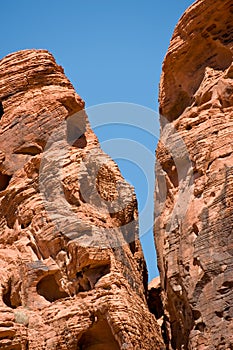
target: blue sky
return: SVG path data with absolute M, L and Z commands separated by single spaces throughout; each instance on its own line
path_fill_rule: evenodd
M 107 144 L 108 140 L 126 139 L 133 140 L 153 154 L 156 144 L 159 131 L 157 122 L 153 123 L 153 118 L 157 119 L 158 102 L 158 87 L 161 71 L 161 65 L 169 44 L 172 33 L 179 18 L 185 10 L 194 1 L 186 0 L 165 0 L 161 1 L 151 0 L 140 1 L 136 0 L 81 0 L 42 0 L 38 1 L 26 0 L 9 0 L 1 3 L 0 58 L 12 52 L 29 48 L 43 48 L 49 50 L 55 57 L 58 63 L 64 67 L 65 72 L 77 91 L 86 102 L 86 107 L 113 102 L 121 102 L 137 104 L 146 107 L 142 115 L 145 126 L 153 127 L 152 135 L 147 131 L 139 129 L 135 126 L 131 127 L 117 120 L 109 120 L 110 126 L 96 127 L 96 132 L 105 150 L 114 155 L 117 147 L 112 141 Z M 148 179 L 153 188 L 153 164 L 144 172 L 136 163 L 130 160 L 131 155 L 125 158 L 117 160 L 124 176 L 135 186 L 139 202 L 139 207 L 142 212 L 151 187 L 147 185 Z M 158 274 L 155 262 L 155 256 L 151 230 L 141 238 L 149 270 L 149 280 Z M 152 212 L 153 202 L 150 198 L 150 203 L 147 220 L 152 221 Z M 95 125 L 95 114 L 90 113 L 91 124 Z M 141 106 L 137 110 L 142 111 Z M 147 108 L 154 110 L 150 112 Z M 101 121 L 96 124 L 100 125 Z

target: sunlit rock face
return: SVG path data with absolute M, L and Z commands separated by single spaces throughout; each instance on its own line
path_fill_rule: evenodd
M 161 285 L 164 310 L 164 326 L 166 330 L 166 340 L 168 349 L 233 349 L 233 170 L 233 146 L 232 142 L 233 128 L 233 67 L 232 60 L 233 38 L 233 2 L 228 0 L 199 0 L 192 5 L 181 18 L 175 30 L 164 62 L 160 86 L 161 137 L 157 150 L 157 177 L 155 221 L 155 239 L 157 248 L 159 269 L 161 273 Z M 161 192 L 166 186 L 166 193 Z M 181 142 L 184 148 L 179 149 Z
M 146 302 L 146 290 L 147 274 L 140 244 L 138 239 L 137 204 L 133 188 L 124 181 L 117 166 L 101 149 L 97 139 L 90 127 L 84 110 L 84 102 L 76 93 L 61 67 L 57 65 L 51 54 L 43 50 L 25 50 L 7 56 L 0 61 L 0 268 L 0 349 L 102 349 L 164 349 L 159 327 L 154 317 L 148 310 Z

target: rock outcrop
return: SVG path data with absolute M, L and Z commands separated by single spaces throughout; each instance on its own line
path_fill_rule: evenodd
M 101 150 L 97 139 L 89 125 L 84 110 L 84 102 L 76 93 L 61 68 L 46 50 L 25 50 L 7 56 L 0 61 L 0 269 L 0 349 L 16 349 L 96 349 L 164 349 L 159 326 L 147 307 L 146 298 L 147 273 L 141 248 L 137 235 L 137 205 L 134 191 L 123 179 L 115 163 Z
M 180 20 L 176 28 L 164 62 L 160 88 L 161 136 L 157 151 L 157 179 L 155 221 L 155 238 L 158 256 L 158 263 L 161 276 L 161 293 L 164 309 L 164 325 L 168 349 L 233 349 L 233 166 L 233 66 L 232 62 L 233 40 L 233 0 L 199 0 L 188 9 Z
M 185 12 L 176 28 L 163 67 L 160 90 L 161 135 L 157 150 L 155 205 L 155 237 L 160 278 L 152 282 L 147 293 L 147 273 L 138 234 L 137 203 L 133 188 L 123 179 L 117 166 L 101 149 L 97 139 L 90 127 L 84 108 L 84 103 L 50 53 L 44 50 L 25 50 L 7 56 L 0 61 L 0 318 L 0 348 L 11 350 L 41 349 L 140 350 L 174 349 L 221 350 L 233 349 L 233 150 L 232 142 L 233 122 L 233 4 L 231 0 L 199 0 Z

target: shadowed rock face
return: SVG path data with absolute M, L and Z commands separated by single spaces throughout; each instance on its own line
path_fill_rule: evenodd
M 89 125 L 84 110 L 84 103 L 74 90 L 61 68 L 46 50 L 26 50 L 9 55 L 0 61 L 0 268 L 0 349 L 12 349 L 164 349 L 159 327 L 147 308 L 143 282 L 146 278 L 145 264 L 137 233 L 137 204 L 133 189 L 123 179 L 115 163 L 101 150 L 97 139 Z
M 159 269 L 161 273 L 161 284 L 167 340 L 167 349 L 233 349 L 233 343 L 233 180 L 233 148 L 232 144 L 233 124 L 233 69 L 232 60 L 233 38 L 233 1 L 221 0 L 217 1 L 199 0 L 187 10 L 177 25 L 164 63 L 160 87 L 160 113 L 169 120 L 167 124 L 163 121 L 160 141 L 157 150 L 157 171 L 156 208 L 162 208 L 159 216 L 156 211 L 155 230 L 155 239 L 157 248 Z M 183 140 L 186 150 L 174 159 L 174 155 L 177 151 L 177 134 Z M 185 173 L 190 175 L 190 181 L 185 183 L 185 179 L 182 175 L 185 162 L 189 164 Z M 168 150 L 167 143 L 168 128 L 178 131 L 170 133 Z M 160 190 L 164 183 L 168 191 L 162 196 Z M 185 193 L 187 198 L 182 202 L 180 198 L 184 198 Z M 189 159 L 185 160 L 187 154 Z

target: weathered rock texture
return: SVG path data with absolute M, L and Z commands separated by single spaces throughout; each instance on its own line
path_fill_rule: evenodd
M 232 60 L 233 38 L 233 0 L 199 0 L 187 10 L 176 27 L 164 64 L 160 88 L 160 113 L 168 120 L 167 125 L 162 118 L 161 138 L 157 150 L 157 163 L 158 181 L 156 195 L 155 239 L 158 253 L 158 262 L 161 275 L 161 292 L 164 305 L 164 317 L 167 347 L 171 349 L 233 349 L 233 146 L 232 142 L 233 128 L 233 67 Z M 167 193 L 161 193 L 161 187 L 166 183 Z M 184 142 L 179 153 L 179 136 Z
M 56 64 L 51 54 L 43 50 L 25 50 L 8 56 L 0 61 L 0 242 L 0 349 L 90 349 L 94 350 L 115 349 L 164 349 L 159 327 L 146 305 L 145 291 L 147 281 L 145 265 L 140 244 L 137 238 L 137 210 L 135 196 L 133 190 L 123 179 L 115 163 L 102 152 L 96 137 L 90 128 L 84 112 L 79 113 L 84 107 L 84 102 L 75 92 L 71 84 L 65 76 L 62 68 Z M 60 210 L 64 202 L 50 203 L 51 214 L 46 208 L 46 193 L 42 195 L 40 188 L 49 187 L 50 194 L 56 196 L 57 174 L 51 172 L 62 152 L 55 130 L 67 119 L 67 152 L 62 155 L 61 182 L 65 200 L 80 226 L 69 226 L 69 217 L 64 207 L 64 216 Z M 48 139 L 55 132 L 54 143 L 58 142 L 58 147 L 54 149 L 51 158 L 49 153 L 54 145 L 46 146 Z M 99 234 L 107 232 L 110 243 L 104 249 L 104 242 L 99 243 Z M 99 196 L 94 196 L 90 190 L 93 186 L 93 174 L 96 170 L 95 186 Z M 123 207 L 117 211 L 110 205 L 117 199 Z M 88 244 L 81 244 L 80 237 L 86 237 Z M 39 176 L 42 171 L 42 176 L 39 187 Z M 116 245 L 116 236 L 120 243 Z

